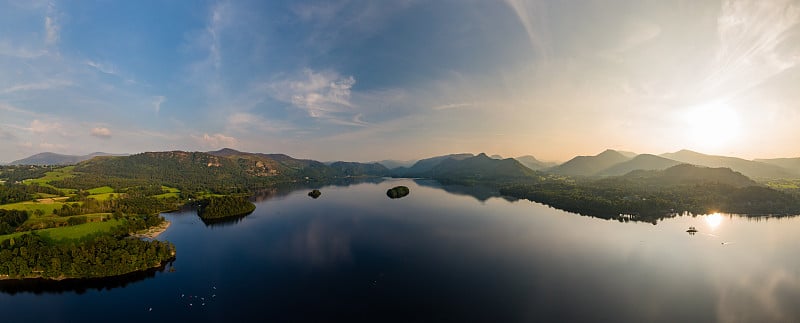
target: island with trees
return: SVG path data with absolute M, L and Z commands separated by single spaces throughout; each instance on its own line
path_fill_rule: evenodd
M 408 187 L 404 186 L 397 186 L 387 190 L 387 196 L 393 199 L 401 198 L 406 196 L 408 195 L 410 191 Z

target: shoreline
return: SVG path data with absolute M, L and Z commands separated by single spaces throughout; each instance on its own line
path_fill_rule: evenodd
M 130 237 L 143 239 L 154 239 L 162 233 L 168 229 L 171 224 L 171 222 L 165 219 L 162 223 L 156 226 L 148 228 L 148 229 L 140 231 L 130 235 Z

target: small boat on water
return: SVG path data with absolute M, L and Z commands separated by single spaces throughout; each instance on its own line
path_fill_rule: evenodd
M 699 232 L 698 231 L 694 226 L 690 226 L 689 229 L 688 229 L 685 231 L 691 234 Z

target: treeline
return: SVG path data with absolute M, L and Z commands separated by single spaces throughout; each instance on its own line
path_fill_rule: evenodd
M 641 187 L 627 186 L 619 182 L 600 182 L 580 183 L 549 182 L 525 185 L 512 185 L 500 189 L 501 194 L 546 204 L 569 212 L 609 219 L 630 219 L 651 222 L 685 212 L 700 214 L 715 212 L 735 213 L 749 215 L 789 215 L 800 214 L 800 198 L 782 192 L 759 186 L 738 187 L 715 183 L 706 183 L 691 185 L 675 185 L 645 189 Z
M 116 212 L 128 214 L 151 214 L 178 209 L 182 205 L 179 199 L 175 198 L 169 198 L 161 199 L 148 196 L 131 196 L 123 195 L 119 198 L 100 201 L 90 198 L 83 198 L 78 200 L 78 202 L 64 203 L 60 209 L 54 209 L 52 214 L 64 217 L 84 214 L 97 213 L 109 213 Z
M 8 182 L 0 186 L 0 204 L 14 203 L 28 201 L 33 199 L 36 193 L 43 193 L 57 195 L 62 195 L 61 192 L 51 187 L 43 186 L 36 184 L 32 184 L 28 185 L 24 184 L 16 184 Z
M 46 173 L 55 169 L 59 166 L 27 166 L 0 166 L 0 178 L 12 183 L 19 182 L 26 179 L 31 179 L 40 178 L 46 175 Z
M 0 235 L 12 233 L 25 222 L 29 218 L 29 214 L 25 211 L 15 210 L 8 210 L 0 209 Z
M 118 239 L 109 235 L 100 236 L 88 241 L 76 244 L 48 244 L 37 235 L 26 234 L 19 237 L 8 239 L 0 242 L 0 278 L 20 279 L 25 278 L 47 278 L 51 279 L 74 278 L 89 278 L 115 276 L 160 266 L 174 257 L 176 248 L 171 243 L 158 241 L 146 241 L 135 239 Z
M 221 196 L 217 197 L 209 197 L 199 201 L 197 211 L 202 220 L 216 220 L 228 217 L 234 217 L 248 214 L 254 211 L 256 207 L 253 203 L 249 201 L 243 196 Z

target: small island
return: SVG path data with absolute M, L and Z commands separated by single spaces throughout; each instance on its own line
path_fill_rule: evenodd
M 393 199 L 400 198 L 404 197 L 408 195 L 410 191 L 408 187 L 404 186 L 397 186 L 392 188 L 387 191 L 387 196 Z
M 313 197 L 311 198 L 317 199 L 320 195 L 321 197 L 321 192 L 317 189 L 315 189 L 308 193 L 308 196 Z
M 229 195 L 231 196 L 213 196 L 200 200 L 197 212 L 199 216 L 202 220 L 219 220 L 232 217 L 237 217 L 247 215 L 253 212 L 256 207 L 252 202 L 248 201 L 245 197 L 241 196 Z

